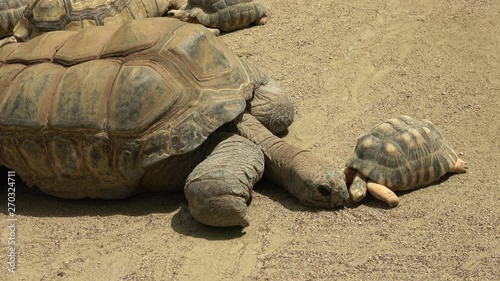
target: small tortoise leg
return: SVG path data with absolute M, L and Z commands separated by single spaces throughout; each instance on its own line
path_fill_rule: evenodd
M 6 38 L 5 38 L 1 40 L 0 41 L 0 47 L 4 47 L 2 46 L 12 43 L 17 43 L 17 39 L 13 36 L 11 36 Z
M 467 162 L 466 162 L 459 158 L 457 160 L 453 169 L 451 172 L 456 173 L 465 173 L 467 171 L 468 167 Z
M 262 176 L 264 169 L 264 157 L 261 150 L 249 140 L 235 134 L 218 132 L 212 134 L 206 142 L 210 142 L 207 148 L 207 156 L 189 175 L 184 189 L 190 212 L 197 221 L 204 224 L 218 227 L 241 226 L 245 227 L 249 225 L 249 217 L 247 213 L 247 208 L 251 201 L 251 194 L 253 186 Z
M 399 199 L 396 195 L 395 193 L 385 186 L 377 183 L 371 180 L 368 180 L 366 187 L 369 192 L 376 198 L 379 200 L 383 201 L 389 205 L 390 207 L 394 207 L 398 205 L 399 203 Z
M 263 17 L 255 21 L 254 20 L 254 24 L 259 25 L 263 25 L 267 23 L 268 19 L 268 17 L 266 16 Z
M 359 173 L 356 173 L 353 179 L 352 183 L 349 187 L 349 191 L 351 199 L 355 202 L 358 202 L 362 200 L 366 195 L 367 190 L 367 186 L 366 177 Z

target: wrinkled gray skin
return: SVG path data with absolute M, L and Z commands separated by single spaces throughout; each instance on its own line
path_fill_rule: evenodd
M 346 187 L 344 174 L 337 168 L 308 151 L 300 149 L 287 143 L 273 134 L 285 130 L 293 121 L 293 107 L 290 99 L 276 82 L 271 80 L 267 85 L 259 87 L 245 112 L 238 117 L 233 123 L 214 133 L 197 149 L 187 154 L 173 156 L 151 167 L 144 176 L 142 182 L 143 187 L 149 190 L 162 192 L 172 190 L 179 186 L 183 186 L 190 211 L 194 218 L 203 224 L 221 227 L 240 225 L 244 227 L 249 225 L 250 220 L 247 214 L 247 208 L 251 200 L 251 192 L 254 185 L 261 177 L 264 172 L 268 179 L 283 187 L 305 205 L 314 207 L 331 208 L 342 206 L 349 195 Z

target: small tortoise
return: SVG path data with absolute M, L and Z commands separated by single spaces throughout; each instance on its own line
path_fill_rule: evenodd
M 5 39 L 1 39 L 8 36 L 13 35 L 13 30 L 18 21 L 22 18 L 24 9 L 30 0 L 0 0 L 0 47 L 7 43 L 16 42 L 11 38 L 9 37 Z
M 217 0 L 187 0 L 187 3 L 177 10 L 173 9 L 167 12 L 167 16 L 174 17 L 187 22 L 199 23 L 211 29 L 214 34 L 219 34 L 221 30 L 225 32 L 229 32 L 245 28 L 251 24 L 256 24 L 261 25 L 267 23 L 267 15 L 269 11 L 268 7 L 264 2 L 255 0 L 229 0 L 225 1 Z
M 276 132 L 285 129 L 293 119 L 293 107 L 279 86 L 254 66 L 230 52 L 227 46 L 204 27 L 165 17 L 130 21 L 124 24 L 88 28 L 82 31 L 55 31 L 41 35 L 25 43 L 8 44 L 0 49 L 0 164 L 15 170 L 28 185 L 37 185 L 43 192 L 64 198 L 122 198 L 138 192 L 184 190 L 191 214 L 201 223 L 214 226 L 249 225 L 247 207 L 250 203 L 252 187 L 262 176 L 265 162 L 265 175 L 307 205 L 326 208 L 340 207 L 349 196 L 342 171 L 311 153 L 288 144 L 264 127 L 260 120 Z
M 14 30 L 14 35 L 18 41 L 26 41 L 31 38 L 37 36 L 41 33 L 59 30 L 80 30 L 90 26 L 99 26 L 111 24 L 120 24 L 130 20 L 162 16 L 170 9 L 178 9 L 184 4 L 185 0 L 88 0 L 84 1 L 78 0 L 30 0 L 23 17 L 16 26 Z
M 398 205 L 399 199 L 391 190 L 398 191 L 416 189 L 431 184 L 447 173 L 461 173 L 466 171 L 467 163 L 457 157 L 456 153 L 443 138 L 441 133 L 435 125 L 426 119 L 419 120 L 406 116 L 396 117 L 378 125 L 366 134 L 360 137 L 357 141 L 355 151 L 347 162 L 345 172 L 348 184 L 352 182 L 349 188 L 352 200 L 357 202 L 364 198 L 367 190 L 376 198 L 385 202 L 392 207 Z

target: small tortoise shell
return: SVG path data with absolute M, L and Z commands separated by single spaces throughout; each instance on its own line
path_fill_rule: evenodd
M 396 117 L 378 125 L 366 134 L 360 137 L 357 141 L 355 151 L 345 166 L 357 169 L 362 174 L 368 178 L 393 190 L 409 190 L 425 186 L 436 181 L 445 174 L 452 171 L 458 158 L 456 152 L 446 143 L 437 127 L 428 120 L 417 120 L 407 116 Z

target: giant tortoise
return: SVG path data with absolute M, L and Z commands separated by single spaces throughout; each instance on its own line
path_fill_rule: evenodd
M 250 203 L 252 187 L 263 173 L 273 182 L 283 187 L 305 205 L 326 208 L 341 206 L 348 197 L 344 174 L 338 168 L 310 152 L 291 145 L 277 137 L 262 124 L 279 131 L 290 124 L 292 114 L 280 87 L 254 66 L 230 52 L 227 46 L 204 27 L 166 18 L 154 18 L 130 21 L 125 24 L 88 28 L 82 31 L 56 31 L 41 35 L 25 43 L 8 44 L 0 49 L 0 164 L 15 170 L 27 184 L 38 186 L 43 192 L 64 198 L 122 198 L 141 191 L 173 191 L 183 187 L 191 214 L 201 223 L 214 226 L 249 225 L 247 207 Z
M 366 194 L 367 190 L 376 198 L 385 202 L 392 207 L 398 205 L 399 199 L 393 191 L 398 191 L 416 189 L 431 184 L 447 173 L 461 173 L 467 170 L 467 163 L 460 159 L 457 154 L 445 140 L 437 127 L 431 122 L 425 119 L 419 120 L 404 115 L 397 118 L 390 119 L 376 126 L 357 140 L 355 151 L 347 162 L 345 171 L 347 180 L 351 184 L 349 189 L 352 201 L 360 201 Z
M 15 27 L 14 34 L 18 41 L 25 41 L 42 33 L 59 30 L 80 30 L 90 26 L 99 26 L 111 24 L 120 24 L 130 20 L 162 16 L 170 9 L 178 9 L 184 4 L 186 0 L 88 0 L 84 1 L 78 0 L 29 0 L 24 15 Z

